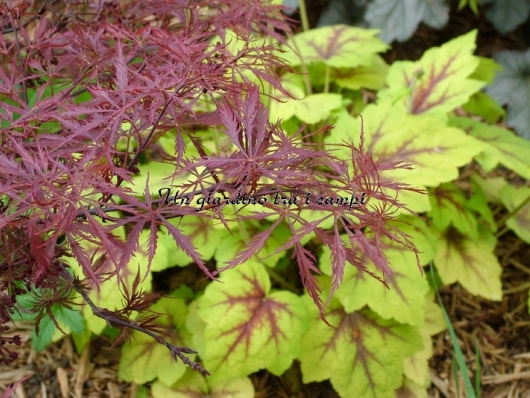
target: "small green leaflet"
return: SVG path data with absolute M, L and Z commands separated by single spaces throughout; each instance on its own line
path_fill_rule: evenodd
M 446 230 L 438 233 L 439 243 L 434 262 L 440 277 L 445 285 L 458 282 L 471 293 L 488 299 L 498 301 L 502 299 L 502 289 L 500 277 L 502 269 L 494 252 L 496 240 L 489 231 L 479 228 L 480 235 L 478 240 L 473 240 L 459 232 L 456 228 L 450 227 Z
M 479 58 L 474 56 L 476 31 L 472 31 L 439 47 L 427 50 L 419 61 L 415 62 L 408 61 L 394 62 L 391 66 L 387 75 L 388 89 L 382 90 L 378 93 L 379 101 L 399 102 L 406 105 L 408 112 L 415 114 L 434 114 L 443 115 L 466 103 L 472 95 L 485 86 L 486 82 L 469 78 L 479 65 Z
M 300 350 L 300 339 L 307 327 L 305 308 L 299 296 L 286 291 L 270 292 L 271 283 L 264 266 L 257 261 L 247 261 L 246 263 L 222 273 L 220 278 L 222 283 L 212 283 L 206 288 L 205 293 L 199 300 L 199 316 L 206 324 L 204 335 L 204 352 L 200 352 L 204 365 L 212 374 L 211 378 L 219 381 L 239 377 L 244 377 L 251 373 L 265 368 L 278 376 L 291 366 L 292 360 L 298 357 Z
M 169 387 L 158 381 L 152 384 L 152 390 L 153 398 L 197 398 L 201 397 L 222 398 L 246 398 L 254 396 L 255 393 L 253 385 L 249 378 L 234 378 L 224 381 L 212 381 L 211 378 L 206 379 L 197 372 L 188 369 L 183 377 L 175 384 Z
M 328 306 L 327 319 L 336 328 L 330 328 L 317 316 L 312 319 L 310 330 L 303 337 L 300 359 L 304 383 L 329 379 L 335 390 L 343 397 L 370 398 L 395 398 L 395 390 L 399 388 L 403 381 L 403 360 L 423 348 L 421 336 L 415 327 L 398 324 L 394 321 L 382 320 L 370 311 L 364 310 L 349 314 L 344 311 L 335 297 Z M 313 304 L 309 296 L 304 296 L 304 301 L 309 309 Z
M 376 36 L 378 30 L 370 30 L 342 25 L 337 25 L 319 28 L 297 34 L 293 38 L 288 41 L 288 46 L 297 50 L 306 64 L 310 64 L 314 62 L 323 62 L 330 67 L 339 68 L 355 68 L 359 66 L 370 66 L 373 61 L 372 55 L 387 50 L 388 46 Z M 299 66 L 301 63 L 299 56 L 291 51 L 281 56 L 290 62 L 291 66 Z M 297 43 L 293 46 L 293 40 Z
M 46 348 L 51 342 L 59 340 L 64 336 L 62 332 L 67 333 L 72 332 L 80 334 L 86 330 L 85 322 L 80 312 L 54 303 L 51 309 L 52 314 L 62 330 L 59 330 L 50 316 L 46 314 L 41 319 L 39 326 L 39 334 L 37 335 L 35 330 L 32 330 L 31 336 L 32 346 L 38 353 Z M 17 297 L 17 304 L 22 308 L 31 309 L 35 300 L 30 292 Z M 13 316 L 13 321 L 34 321 L 37 315 L 34 313 L 28 313 L 21 311 L 17 311 Z
M 119 368 L 119 377 L 126 381 L 143 384 L 157 378 L 166 385 L 172 385 L 182 377 L 188 366 L 174 360 L 166 347 L 159 343 L 150 336 L 134 331 L 131 342 L 123 345 Z M 151 310 L 161 314 L 157 319 L 158 324 L 169 328 L 169 336 L 164 336 L 171 344 L 187 346 L 191 336 L 184 326 L 187 310 L 183 300 L 172 297 L 164 297 L 152 306 Z M 191 360 L 194 356 L 189 356 Z
M 526 202 L 526 204 L 515 214 L 506 221 L 506 225 L 516 233 L 519 238 L 528 243 L 530 243 L 530 203 Z M 518 188 L 508 184 L 507 184 L 500 190 L 500 197 L 502 202 L 510 212 L 517 208 L 526 200 L 530 197 L 530 188 L 526 187 L 520 187 Z

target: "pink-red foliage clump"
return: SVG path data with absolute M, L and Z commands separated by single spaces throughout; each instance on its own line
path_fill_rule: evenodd
M 255 0 L 154 0 L 59 2 L 8 1 L 0 9 L 0 324 L 7 325 L 17 307 L 17 296 L 41 288 L 54 293 L 35 306 L 39 320 L 55 304 L 72 306 L 72 288 L 89 301 L 85 291 L 91 286 L 96 288 L 112 275 L 119 275 L 139 247 L 141 231 L 149 230 L 149 263 L 157 248 L 157 229 L 165 225 L 179 247 L 208 275 L 214 278 L 189 238 L 168 220 L 183 217 L 199 217 L 226 222 L 222 204 L 208 205 L 199 213 L 193 206 L 172 206 L 146 186 L 142 197 L 124 186 L 136 173 L 146 173 L 139 162 L 142 157 L 175 165 L 175 175 L 190 173 L 197 179 L 181 187 L 182 192 L 206 196 L 211 193 L 233 199 L 240 192 L 250 195 L 305 194 L 332 196 L 364 193 L 381 204 L 376 209 L 360 206 L 353 211 L 343 206 L 303 204 L 287 206 L 270 202 L 243 219 L 263 220 L 272 215 L 280 215 L 265 231 L 253 236 L 248 246 L 223 268 L 237 266 L 259 252 L 274 229 L 282 223 L 288 226 L 292 236 L 279 250 L 291 249 L 303 282 L 323 315 L 324 307 L 314 274 L 319 273 L 314 255 L 299 242 L 310 233 L 332 250 L 333 292 L 340 284 L 346 262 L 364 271 L 363 258 L 371 259 L 384 275 L 391 272 L 383 254 L 385 238 L 407 244 L 407 238 L 385 224 L 392 216 L 390 209 L 398 203 L 381 189 L 406 189 L 399 184 L 380 181 L 378 172 L 402 165 L 377 163 L 362 146 L 352 149 L 350 162 L 338 159 L 329 152 L 313 146 L 304 135 L 287 136 L 278 125 L 270 123 L 257 86 L 248 81 L 248 71 L 281 91 L 276 71 L 285 66 L 272 45 L 256 44 L 257 34 L 282 40 L 289 29 L 280 8 Z M 129 322 L 130 311 L 146 310 L 156 295 L 122 289 L 126 294 L 124 310 L 113 313 L 90 304 L 94 312 L 112 325 L 144 331 L 165 345 L 150 315 L 142 322 Z M 202 144 L 196 125 L 219 128 L 235 148 L 229 155 L 209 152 Z M 7 361 L 16 356 L 8 346 L 20 344 L 20 338 L 2 336 L 8 326 L 0 326 L 0 360 Z M 175 154 L 166 153 L 157 142 L 162 135 L 176 132 Z M 199 365 L 186 360 L 182 353 L 194 352 L 183 347 L 168 346 L 174 358 L 179 357 L 196 369 L 208 373 Z M 228 29 L 246 43 L 236 54 L 230 53 Z M 84 274 L 71 277 L 64 259 L 72 256 L 80 265 Z M 193 106 L 206 97 L 215 107 L 215 111 L 199 112 Z M 106 253 L 99 258 L 83 249 L 82 242 L 90 242 Z M 321 219 L 305 220 L 302 210 L 323 210 Z M 186 143 L 196 147 L 200 158 L 186 157 Z M 335 227 L 329 231 L 320 224 L 332 217 Z M 118 238 L 116 231 L 123 226 L 128 234 L 125 240 Z M 343 243 L 339 234 L 348 234 L 351 245 Z

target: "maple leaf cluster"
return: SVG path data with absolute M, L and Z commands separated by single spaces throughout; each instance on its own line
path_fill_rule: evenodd
M 385 275 L 391 272 L 383 254 L 385 238 L 409 245 L 407 237 L 386 225 L 393 208 L 401 205 L 384 189 L 405 189 L 399 184 L 379 181 L 378 171 L 403 166 L 398 163 L 383 164 L 373 160 L 363 147 L 351 148 L 350 164 L 315 146 L 301 133 L 289 137 L 278 125 L 269 123 L 267 110 L 260 99 L 260 90 L 250 75 L 282 91 L 276 71 L 287 67 L 279 56 L 275 43 L 255 41 L 257 37 L 271 37 L 280 43 L 290 28 L 279 7 L 257 0 L 222 0 L 217 2 L 193 0 L 46 2 L 27 3 L 23 1 L 8 2 L 0 8 L 0 322 L 7 325 L 17 308 L 17 295 L 44 289 L 48 292 L 35 307 L 39 320 L 54 305 L 73 306 L 72 293 L 75 289 L 92 307 L 94 313 L 112 325 L 144 331 L 166 345 L 150 315 L 137 322 L 127 320 L 132 311 L 146 310 L 158 295 L 134 291 L 140 283 L 136 279 L 133 292 L 123 288 L 125 308 L 117 313 L 95 307 L 85 292 L 118 275 L 138 251 L 141 232 L 149 230 L 147 273 L 157 247 L 157 232 L 164 226 L 177 244 L 210 278 L 226 268 L 241 264 L 260 251 L 276 227 L 287 224 L 292 236 L 279 250 L 292 249 L 303 282 L 323 315 L 324 307 L 314 274 L 319 273 L 314 255 L 300 242 L 309 233 L 332 250 L 333 292 L 340 284 L 346 262 L 365 270 L 361 258 L 367 255 Z M 354 213 L 346 207 L 329 204 L 265 204 L 259 211 L 230 217 L 236 220 L 262 220 L 276 215 L 269 228 L 251 238 L 247 247 L 225 266 L 211 273 L 187 235 L 168 220 L 194 216 L 229 224 L 222 210 L 228 201 L 205 206 L 200 213 L 193 206 L 174 206 L 155 196 L 148 184 L 141 195 L 131 189 L 133 175 L 146 172 L 140 165 L 142 157 L 175 165 L 174 176 L 191 175 L 196 179 L 181 186 L 182 192 L 205 197 L 214 193 L 229 199 L 242 192 L 249 195 L 302 194 L 308 192 L 324 196 L 346 196 L 361 192 L 380 204 L 375 207 L 358 207 Z M 233 148 L 228 154 L 211 152 L 204 145 L 196 126 L 217 128 L 224 133 Z M 7 346 L 20 344 L 20 339 L 1 335 L 8 329 L 0 329 L 0 359 L 7 361 L 17 356 Z M 168 345 L 170 352 L 201 372 L 208 373 L 198 364 L 185 359 L 182 353 L 193 353 L 190 349 Z M 158 144 L 160 137 L 170 133 L 175 135 L 174 154 L 169 153 Z M 73 258 L 81 266 L 82 275 L 72 277 L 65 258 Z M 213 111 L 197 111 L 205 100 L 213 105 Z M 242 45 L 235 52 L 229 48 L 235 36 Z M 305 218 L 306 211 L 319 211 L 321 218 Z M 86 250 L 87 244 L 99 248 L 100 257 Z M 126 239 L 118 237 L 119 228 L 126 228 Z M 199 157 L 185 156 L 191 146 Z M 334 226 L 331 230 L 322 226 L 331 218 Z M 350 246 L 339 235 L 348 234 Z

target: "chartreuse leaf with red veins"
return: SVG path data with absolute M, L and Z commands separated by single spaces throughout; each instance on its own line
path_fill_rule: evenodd
M 378 100 L 387 100 L 404 104 L 410 114 L 434 114 L 443 115 L 466 103 L 472 95 L 480 90 L 487 82 L 471 79 L 470 77 L 479 65 L 479 58 L 472 54 L 475 49 L 476 29 L 450 41 L 441 46 L 427 50 L 419 61 L 399 61 L 392 64 L 387 75 L 388 88 L 378 93 Z
M 530 203 L 527 201 L 530 196 L 530 188 L 526 187 L 517 187 L 507 184 L 500 190 L 500 199 L 509 212 L 511 212 L 518 208 L 526 201 L 526 204 L 521 208 L 512 216 L 506 221 L 506 226 L 513 230 L 519 238 L 528 243 L 530 243 Z
M 212 283 L 206 289 L 204 294 L 199 300 L 198 315 L 207 324 L 204 333 L 204 351 L 200 353 L 204 365 L 212 374 L 211 379 L 223 380 L 245 376 L 261 369 L 266 369 L 278 376 L 291 366 L 293 359 L 297 358 L 300 352 L 300 338 L 307 328 L 307 317 L 305 308 L 299 296 L 286 291 L 271 291 L 271 282 L 263 264 L 255 261 L 247 261 L 246 263 L 222 273 L 220 278 L 222 283 Z
M 329 379 L 333 387 L 342 397 L 375 398 L 395 397 L 395 391 L 401 386 L 403 379 L 403 360 L 422 349 L 421 337 L 416 327 L 399 324 L 392 320 L 383 320 L 369 310 L 365 310 L 349 313 L 344 310 L 336 297 L 329 302 L 325 317 L 335 328 L 330 328 L 316 315 L 311 320 L 310 330 L 303 336 L 300 358 L 304 384 Z M 304 302 L 309 310 L 314 305 L 311 298 L 305 294 Z
M 343 25 L 336 25 L 313 29 L 298 34 L 288 41 L 289 47 L 294 48 L 299 52 L 299 56 L 291 51 L 281 56 L 288 60 L 291 66 L 297 66 L 301 64 L 300 56 L 306 65 L 316 62 L 322 62 L 330 67 L 339 68 L 355 68 L 359 66 L 370 66 L 373 62 L 373 55 L 377 53 L 386 51 L 389 47 L 382 41 L 376 37 L 378 31 L 365 29 Z M 294 40 L 297 45 L 292 45 Z
M 422 325 L 424 321 L 425 295 L 429 288 L 428 282 L 418 268 L 416 258 L 412 251 L 396 244 L 389 243 L 385 254 L 389 262 L 389 267 L 393 270 L 393 274 L 385 278 L 388 288 L 378 280 L 350 266 L 345 269 L 343 281 L 335 295 L 347 312 L 353 312 L 367 306 L 381 317 L 387 319 L 393 318 L 397 321 L 417 326 Z M 399 223 L 399 227 L 402 232 L 409 235 L 421 253 L 420 262 L 425 264 L 433 259 L 435 245 L 434 238 L 421 218 L 409 217 L 403 217 L 404 223 Z M 326 275 L 331 275 L 330 256 L 330 250 L 325 247 L 320 258 L 320 268 Z M 371 271 L 377 274 L 376 267 L 369 259 L 365 259 L 365 266 Z
M 524 139 L 516 135 L 511 131 L 495 126 L 489 125 L 475 121 L 469 118 L 459 117 L 454 117 L 450 119 L 450 124 L 466 131 L 470 135 L 481 141 L 485 144 L 482 152 L 475 157 L 475 159 L 487 173 L 500 164 L 514 171 L 521 176 L 530 180 L 530 141 Z
M 154 382 L 151 389 L 153 398 L 166 398 L 170 397 L 189 398 L 207 397 L 216 398 L 246 398 L 254 396 L 255 393 L 253 384 L 249 378 L 234 378 L 223 381 L 216 381 L 209 378 L 205 379 L 202 375 L 197 372 L 188 369 L 184 375 L 178 382 L 171 386 L 167 386 L 159 381 Z
M 496 240 L 491 233 L 479 225 L 479 239 L 473 239 L 451 226 L 445 231 L 436 231 L 439 242 L 434 261 L 435 265 L 440 277 L 444 284 L 460 283 L 463 287 L 471 293 L 488 299 L 498 301 L 502 299 L 502 289 L 500 277 L 502 269 L 494 252 Z
M 380 172 L 381 180 L 402 181 L 414 187 L 423 188 L 455 180 L 458 176 L 458 168 L 470 162 L 483 149 L 484 144 L 459 129 L 447 126 L 440 118 L 427 115 L 408 115 L 403 105 L 385 102 L 367 106 L 363 111 L 365 146 L 374 158 L 384 163 L 395 162 L 403 162 L 412 166 L 412 170 L 405 169 L 387 170 Z M 361 121 L 343 113 L 339 116 L 335 128 L 325 140 L 329 143 L 336 143 L 344 140 L 359 145 Z M 426 195 L 410 193 L 401 190 L 399 199 L 415 211 L 427 211 L 430 207 Z M 346 148 L 343 156 L 351 156 Z M 342 152 L 336 151 L 338 156 Z
M 175 361 L 168 352 L 167 348 L 146 334 L 134 331 L 130 343 L 123 344 L 118 376 L 123 380 L 139 384 L 143 384 L 152 381 L 157 378 L 166 385 L 174 385 L 183 375 L 187 368 L 181 361 Z M 187 309 L 183 300 L 175 297 L 164 297 L 156 302 L 150 309 L 160 315 L 156 320 L 157 324 L 167 328 L 168 335 L 163 337 L 170 343 L 179 346 L 188 346 L 191 337 L 184 325 L 187 313 Z
M 433 353 L 431 336 L 439 333 L 446 329 L 446 326 L 441 309 L 434 301 L 434 292 L 431 290 L 426 296 L 425 319 L 424 325 L 419 329 L 422 339 L 424 348 L 416 353 L 412 356 L 404 360 L 404 372 L 407 378 L 416 384 L 425 388 L 429 386 L 431 382 L 430 377 L 429 359 L 431 358 Z
M 466 204 L 467 200 L 462 191 L 456 187 L 454 183 L 446 183 L 439 186 L 432 191 L 429 196 L 432 208 L 428 215 L 432 220 L 432 224 L 439 230 L 445 230 L 451 225 L 461 233 L 468 236 L 474 240 L 478 239 L 477 219 L 471 211 L 466 208 Z

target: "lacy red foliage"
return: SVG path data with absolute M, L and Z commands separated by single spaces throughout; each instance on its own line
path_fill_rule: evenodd
M 84 291 L 103 282 L 111 275 L 118 275 L 139 248 L 139 236 L 145 228 L 150 231 L 148 252 L 149 264 L 156 250 L 158 227 L 165 226 L 179 247 L 208 275 L 212 277 L 189 237 L 168 221 L 173 218 L 191 216 L 224 221 L 223 204 L 205 205 L 200 213 L 190 206 L 171 206 L 146 188 L 143 198 L 122 185 L 141 171 L 139 160 L 142 155 L 175 165 L 175 174 L 192 173 L 197 180 L 181 187 L 181 192 L 206 196 L 215 193 L 233 199 L 239 192 L 250 195 L 301 194 L 308 192 L 323 196 L 347 196 L 363 192 L 381 202 L 380 211 L 374 212 L 357 206 L 354 218 L 348 207 L 299 203 L 288 206 L 268 202 L 259 213 L 239 218 L 260 220 L 272 215 L 281 215 L 267 230 L 253 237 L 248 247 L 226 266 L 237 266 L 261 250 L 270 234 L 281 223 L 287 224 L 293 236 L 280 250 L 292 248 L 303 282 L 324 316 L 323 307 L 315 275 L 318 271 L 314 255 L 299 243 L 305 235 L 312 234 L 332 250 L 333 291 L 339 286 L 347 262 L 365 271 L 359 252 L 371 259 L 384 274 L 391 272 L 383 254 L 383 236 L 407 244 L 406 237 L 385 227 L 391 205 L 400 205 L 381 188 L 406 189 L 399 184 L 379 181 L 378 170 L 400 166 L 378 164 L 361 148 L 352 148 L 353 176 L 349 175 L 347 163 L 307 143 L 306 136 L 287 136 L 278 125 L 271 125 L 257 88 L 247 80 L 249 71 L 281 90 L 275 70 L 285 66 L 271 45 L 256 45 L 256 34 L 280 38 L 290 29 L 278 6 L 265 5 L 259 0 L 222 0 L 217 2 L 192 0 L 41 2 L 8 1 L 0 10 L 0 233 L 0 323 L 10 322 L 18 295 L 43 287 L 54 293 L 37 306 L 41 318 L 55 304 L 72 305 L 68 294 L 74 289 L 86 299 L 94 312 L 112 325 L 146 332 L 195 369 L 207 373 L 199 364 L 190 362 L 182 353 L 192 353 L 190 349 L 167 345 L 151 316 L 147 315 L 138 322 L 127 320 L 131 311 L 145 310 L 158 296 L 123 288 L 126 307 L 114 313 L 94 306 Z M 219 126 L 236 149 L 227 156 L 207 152 L 193 125 Z M 176 131 L 176 157 L 164 152 L 156 142 L 163 134 Z M 71 255 L 81 266 L 84 274 L 72 278 L 63 259 Z M 14 357 L 5 344 L 17 344 L 21 341 L 0 336 L 0 360 Z M 228 29 L 246 43 L 236 54 L 230 53 Z M 209 98 L 217 111 L 200 113 L 193 108 L 201 98 Z M 106 258 L 96 258 L 83 248 L 82 241 L 102 248 Z M 302 215 L 303 208 L 324 211 L 322 219 L 307 221 Z M 192 159 L 186 157 L 186 141 L 195 146 L 201 157 Z M 336 225 L 332 230 L 322 229 L 321 224 L 331 217 Z M 125 240 L 117 238 L 117 229 L 124 226 L 128 234 Z M 345 232 L 350 236 L 350 248 L 338 237 Z M 101 262 L 112 263 L 114 268 L 101 267 Z

